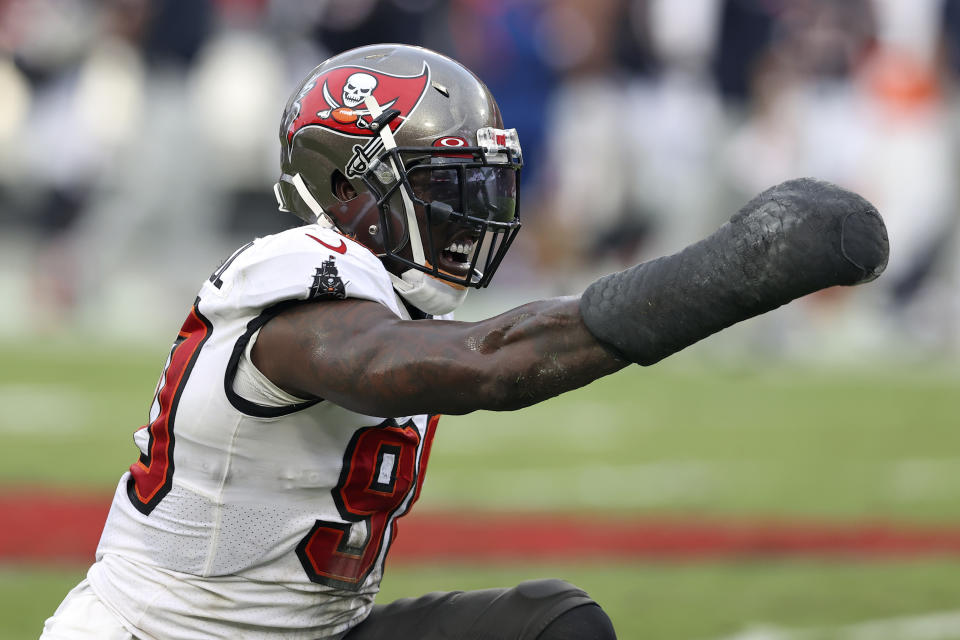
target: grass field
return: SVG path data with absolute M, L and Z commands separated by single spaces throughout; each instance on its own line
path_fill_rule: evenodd
M 956 619 L 960 614 L 960 561 L 922 561 L 873 563 L 773 560 L 758 562 L 676 564 L 560 565 L 521 567 L 497 567 L 464 565 L 390 568 L 383 583 L 382 601 L 439 590 L 465 589 L 507 585 L 534 577 L 561 576 L 583 587 L 610 612 L 621 640 L 676 639 L 713 640 L 766 628 L 769 635 L 744 636 L 739 640 L 781 640 L 803 629 L 803 638 L 842 638 L 898 640 L 946 640 L 960 637 Z M 5 639 L 37 638 L 43 619 L 51 614 L 65 593 L 83 577 L 84 569 L 10 569 L 0 571 L 0 637 Z M 844 630 L 845 626 L 901 618 L 899 636 L 894 624 L 876 634 Z M 955 616 L 951 626 L 935 626 L 929 621 L 945 611 Z
M 509 414 L 482 413 L 442 419 L 418 511 L 447 509 L 553 511 L 740 520 L 773 519 L 822 522 L 882 522 L 960 526 L 960 377 L 953 371 L 891 365 L 853 371 L 739 367 L 716 370 L 686 355 L 651 369 L 633 368 L 537 407 Z M 783 638 L 960 638 L 960 558 L 894 558 L 884 560 L 761 557 L 704 562 L 637 562 L 634 558 L 612 565 L 564 564 L 391 566 L 384 584 L 383 600 L 439 589 L 484 587 L 549 575 L 564 577 L 584 587 L 611 612 L 621 638 L 701 639 L 731 637 L 772 640 Z M 77 488 L 108 493 L 135 456 L 130 433 L 143 423 L 166 345 L 129 349 L 92 343 L 0 344 L 0 486 Z M 42 620 L 83 573 L 84 567 L 40 568 L 13 564 L 0 571 L 0 640 L 37 637 Z

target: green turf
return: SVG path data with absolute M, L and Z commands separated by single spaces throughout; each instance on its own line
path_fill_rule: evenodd
M 570 565 L 503 567 L 452 565 L 416 568 L 389 567 L 378 602 L 440 590 L 474 589 L 508 585 L 539 577 L 561 577 L 582 587 L 608 611 L 622 640 L 657 639 L 702 640 L 726 636 L 760 626 L 788 629 L 828 629 L 823 638 L 850 637 L 830 629 L 870 621 L 960 611 L 960 561 L 929 561 L 915 562 L 761 561 L 755 562 L 676 564 L 626 564 L 619 566 L 586 566 Z M 0 569 L 0 639 L 37 638 L 43 619 L 50 615 L 64 595 L 83 577 L 83 570 Z M 960 638 L 960 628 L 953 628 L 953 633 L 941 632 L 937 639 Z M 912 640 L 908 635 L 887 635 L 879 637 Z M 877 635 L 861 635 L 859 640 L 876 640 Z
M 115 484 L 120 474 L 135 458 L 132 432 L 144 422 L 165 355 L 164 347 L 158 345 L 155 350 L 125 349 L 115 346 L 39 342 L 25 347 L 17 345 L 0 345 L 0 403 L 4 407 L 0 418 L 0 484 L 38 484 L 74 487 L 108 487 Z
M 681 358 L 650 369 L 633 367 L 581 389 L 523 411 L 504 413 L 480 412 L 441 420 L 420 508 L 472 505 L 476 508 L 625 510 L 635 513 L 727 514 L 848 519 L 900 519 L 960 522 L 960 379 L 957 375 L 891 368 L 850 372 L 758 368 L 708 369 Z M 136 458 L 131 433 L 143 423 L 167 346 L 136 350 L 70 344 L 41 347 L 0 346 L 0 483 L 51 485 L 111 489 L 124 469 Z
M 436 506 L 464 501 L 490 507 L 539 507 L 616 508 L 634 511 L 753 515 L 758 514 L 839 519 L 886 518 L 960 522 L 960 383 L 955 376 L 899 375 L 871 372 L 754 370 L 722 372 L 668 366 L 650 369 L 634 368 L 521 412 L 500 414 L 480 413 L 441 420 L 423 503 Z M 477 484 L 485 490 L 465 489 Z
M 444 417 L 435 444 L 419 509 L 552 509 L 691 516 L 960 523 L 960 378 L 955 374 L 894 365 L 851 371 L 754 367 L 715 369 L 682 357 L 648 369 L 634 367 L 578 391 L 521 412 Z M 556 574 L 584 586 L 612 612 L 622 638 L 712 638 L 764 623 L 793 628 L 828 627 L 879 618 L 960 609 L 959 561 L 913 562 L 762 562 L 576 567 L 390 567 L 384 586 L 385 599 L 437 589 L 482 587 Z M 38 485 L 111 491 L 121 473 L 137 457 L 130 434 L 143 423 L 167 346 L 161 342 L 147 349 L 55 343 L 40 345 L 0 344 L 0 487 Z M 82 574 L 82 569 L 0 571 L 0 640 L 36 637 L 41 622 Z
M 26 639 L 37 640 L 43 627 L 43 621 L 53 613 L 61 600 L 85 575 L 86 569 L 67 568 L 58 570 L 42 568 L 4 567 L 0 566 L 0 637 L 4 640 L 17 640 Z

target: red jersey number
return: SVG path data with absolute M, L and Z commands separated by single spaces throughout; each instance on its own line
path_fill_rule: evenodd
M 357 590 L 374 567 L 381 552 L 388 527 L 391 541 L 395 536 L 395 519 L 409 510 L 416 498 L 429 452 L 429 447 L 439 416 L 434 416 L 429 421 L 419 475 L 417 471 L 417 451 L 421 440 L 419 432 L 412 424 L 371 427 L 358 430 L 347 447 L 340 479 L 332 494 L 343 522 L 318 521 L 297 547 L 297 554 L 307 574 L 313 582 L 348 590 Z M 360 522 L 365 522 L 365 536 L 360 526 L 360 536 L 354 530 Z M 415 494 L 406 502 L 412 490 Z M 351 538 L 351 531 L 358 537 Z
M 130 467 L 131 475 L 127 485 L 127 492 L 132 505 L 147 516 L 171 489 L 174 467 L 173 457 L 174 445 L 174 425 L 177 408 L 181 394 L 203 344 L 211 333 L 211 323 L 197 310 L 198 298 L 180 331 L 158 385 L 154 401 L 159 411 L 156 418 L 143 428 L 147 429 L 149 436 L 147 451 L 141 454 L 137 462 Z

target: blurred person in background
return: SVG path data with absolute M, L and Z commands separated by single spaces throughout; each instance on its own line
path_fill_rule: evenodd
M 957 344 L 957 280 L 944 265 L 945 245 L 955 244 L 957 140 L 949 109 L 952 98 L 943 85 L 937 51 L 942 32 L 949 36 L 950 2 L 918 2 L 805 0 L 801 2 L 725 1 L 716 67 L 718 82 L 731 114 L 732 130 L 721 151 L 721 173 L 735 200 L 763 185 L 793 175 L 820 175 L 854 186 L 882 208 L 894 239 L 890 264 L 884 285 L 864 296 L 833 292 L 813 298 L 754 334 L 767 351 L 803 358 L 799 338 L 810 331 L 832 341 L 831 357 L 858 359 L 880 342 L 898 345 L 905 355 L 929 357 Z
M 72 329 L 99 307 L 110 280 L 144 247 L 175 244 L 172 225 L 165 223 L 190 207 L 176 201 L 177 193 L 194 202 L 201 200 L 188 177 L 200 174 L 183 160 L 171 161 L 186 145 L 182 134 L 191 110 L 183 106 L 184 73 L 205 41 L 211 18 L 209 2 L 118 0 L 102 3 L 77 2 L 7 3 L 8 28 L 19 36 L 13 47 L 13 59 L 32 84 L 31 110 L 26 118 L 20 155 L 27 168 L 26 190 L 36 193 L 17 209 L 19 222 L 37 231 L 37 254 L 35 271 L 33 329 Z
M 532 233 L 519 236 L 520 249 L 507 257 L 518 291 L 574 292 L 595 274 L 679 248 L 685 237 L 712 229 L 711 202 L 735 205 L 761 187 L 794 175 L 815 175 L 859 187 L 889 213 L 896 246 L 887 291 L 805 306 L 809 314 L 777 315 L 758 347 L 764 355 L 802 356 L 786 346 L 808 330 L 847 318 L 851 335 L 837 343 L 867 345 L 892 335 L 934 353 L 958 344 L 958 271 L 949 258 L 955 252 L 954 127 L 949 116 L 955 66 L 936 66 L 935 42 L 951 43 L 951 0 L 916 3 L 753 0 L 603 0 L 591 3 L 537 0 L 447 3 L 436 0 L 331 0 L 309 4 L 290 0 L 115 0 L 105 3 L 10 0 L 3 4 L 7 122 L 0 168 L 0 222 L 8 231 L 6 256 L 24 255 L 36 245 L 30 284 L 17 284 L 22 262 L 0 279 L 0 289 L 32 294 L 37 308 L 14 313 L 5 323 L 33 330 L 98 330 L 102 310 L 116 319 L 119 331 L 144 337 L 173 319 L 142 312 L 154 299 L 173 301 L 190 289 L 197 257 L 282 228 L 285 221 L 260 217 L 275 151 L 267 132 L 284 86 L 307 72 L 302 62 L 373 40 L 423 44 L 467 62 L 504 100 L 503 112 L 524 131 L 530 171 L 523 188 Z M 919 176 L 896 188 L 890 174 Z M 190 236 L 176 233 L 176 219 L 193 227 Z M 157 272 L 155 265 L 173 254 L 172 266 Z M 596 121 L 618 123 L 597 134 Z M 582 165 L 582 154 L 605 160 Z M 257 82 L 235 82 L 243 73 Z
M 618 0 L 603 0 L 589 3 L 567 1 L 551 3 L 543 21 L 546 33 L 542 45 L 546 56 L 559 75 L 559 84 L 541 117 L 547 130 L 557 132 L 547 140 L 547 164 L 543 171 L 540 210 L 532 213 L 530 222 L 536 229 L 537 251 L 542 269 L 561 271 L 558 282 L 574 291 L 597 269 L 602 271 L 611 259 L 622 264 L 629 262 L 648 231 L 649 213 L 637 198 L 632 179 L 634 169 L 641 163 L 640 150 L 629 140 L 633 119 L 642 120 L 641 106 L 630 101 L 629 93 L 636 79 L 632 72 L 651 74 L 656 62 L 647 47 L 647 32 L 631 33 L 623 25 L 634 26 L 628 3 Z M 626 39 L 639 35 L 630 70 L 618 57 Z M 582 157 L 595 159 L 585 166 Z M 622 108 L 630 103 L 630 114 Z
M 740 198 L 765 181 L 791 175 L 830 175 L 833 179 L 863 187 L 861 167 L 867 135 L 862 119 L 855 117 L 859 109 L 852 78 L 875 44 L 878 23 L 870 0 L 845 3 L 817 0 L 790 3 L 749 0 L 727 0 L 723 4 L 715 70 L 731 123 L 730 136 L 722 143 L 720 172 L 733 199 Z M 802 343 L 804 335 L 834 321 L 845 303 L 830 291 L 787 312 L 785 321 L 762 323 L 748 339 L 751 346 L 769 353 L 791 354 L 794 342 Z
M 304 3 L 281 0 L 112 0 L 103 4 L 76 0 L 28 2 L 13 0 L 4 4 L 4 46 L 10 53 L 12 81 L 30 82 L 24 91 L 27 114 L 12 124 L 7 166 L 0 172 L 6 224 L 26 233 L 36 248 L 33 275 L 34 306 L 24 318 L 31 331 L 97 329 L 105 310 L 123 326 L 147 332 L 167 319 L 137 316 L 137 309 L 152 300 L 178 297 L 200 265 L 190 260 L 208 251 L 226 252 L 240 239 L 283 229 L 284 221 L 257 215 L 269 201 L 275 140 L 268 134 L 285 86 L 307 72 L 300 61 L 322 58 L 356 33 L 379 34 L 389 41 L 416 41 L 428 4 L 404 2 Z M 152 266 L 173 253 L 179 258 L 160 274 Z M 185 224 L 193 228 L 190 234 L 178 233 Z M 10 238 L 14 251 L 24 245 Z M 236 82 L 242 76 L 256 81 Z
M 113 175 L 116 154 L 135 123 L 139 107 L 140 62 L 134 47 L 142 25 L 142 12 L 135 3 L 41 2 L 7 2 L 2 5 L 3 42 L 11 61 L 10 72 L 26 79 L 28 108 L 10 133 L 10 148 L 19 151 L 2 173 L 4 224 L 37 229 L 37 249 L 33 264 L 30 290 L 34 296 L 36 328 L 46 331 L 69 325 L 80 294 L 75 276 L 82 262 L 72 240 L 105 175 Z
M 720 132 L 720 109 L 708 74 L 716 7 L 712 0 L 678 3 L 650 0 L 606 0 L 590 3 L 566 2 L 551 3 L 551 58 L 562 78 L 543 120 L 548 130 L 558 132 L 549 139 L 541 193 L 543 215 L 533 215 L 543 267 L 565 273 L 557 282 L 573 291 L 597 273 L 681 247 L 686 234 L 706 232 L 718 222 L 704 217 L 716 195 L 712 152 Z M 584 156 L 597 159 L 585 166 L 579 160 Z

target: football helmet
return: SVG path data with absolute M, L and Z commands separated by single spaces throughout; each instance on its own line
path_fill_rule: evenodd
M 280 129 L 282 175 L 274 190 L 281 210 L 290 211 L 306 221 L 330 226 L 367 247 L 383 260 L 399 294 L 426 313 L 446 314 L 462 302 L 468 287 L 487 287 L 519 230 L 518 181 L 523 156 L 515 129 L 505 130 L 498 106 L 483 82 L 458 62 L 428 49 L 400 44 L 363 46 L 332 57 L 314 69 L 297 88 L 286 105 Z

